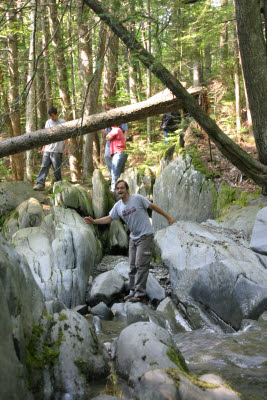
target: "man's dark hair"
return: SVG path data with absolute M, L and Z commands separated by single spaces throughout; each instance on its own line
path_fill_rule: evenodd
M 127 182 L 124 180 L 121 180 L 117 181 L 117 182 L 115 186 L 116 190 L 117 188 L 117 186 L 118 184 L 123 182 L 124 183 L 127 190 L 129 190 L 129 186 Z
M 57 108 L 55 107 L 53 107 L 49 109 L 48 112 L 49 115 L 55 114 L 56 116 L 57 112 Z

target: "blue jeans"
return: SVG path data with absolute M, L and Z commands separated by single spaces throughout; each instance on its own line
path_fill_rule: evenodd
M 52 165 L 54 171 L 54 175 L 57 182 L 58 181 L 62 180 L 61 173 L 62 158 L 63 154 L 62 153 L 54 152 L 44 152 L 42 160 L 42 163 L 40 171 L 37 178 L 37 183 L 40 184 L 44 184 L 49 171 L 50 166 Z
M 110 173 L 112 172 L 112 159 L 110 153 L 110 141 L 107 141 L 106 143 L 104 157 L 106 165 Z
M 112 158 L 112 170 L 111 187 L 111 191 L 114 192 L 116 183 L 122 172 L 123 173 L 124 172 L 126 160 L 127 160 L 128 155 L 124 153 L 120 152 L 119 153 L 115 153 L 111 158 Z

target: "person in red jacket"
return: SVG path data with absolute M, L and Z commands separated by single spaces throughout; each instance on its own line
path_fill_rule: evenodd
M 120 176 L 124 171 L 127 158 L 127 154 L 125 152 L 126 148 L 126 144 L 125 137 L 120 127 L 115 126 L 111 128 L 111 131 L 106 135 L 106 140 L 110 141 L 110 155 L 112 159 L 111 184 L 111 192 L 114 193 L 115 191 L 115 187 L 116 183 Z

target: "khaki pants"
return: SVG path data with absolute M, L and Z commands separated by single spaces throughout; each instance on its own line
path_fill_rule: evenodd
M 148 235 L 144 235 L 138 239 L 130 239 L 129 250 L 129 261 L 130 265 L 129 280 L 129 284 L 130 290 L 135 292 L 136 297 L 146 295 L 146 284 L 148 276 L 150 264 L 150 260 L 153 244 L 153 233 Z

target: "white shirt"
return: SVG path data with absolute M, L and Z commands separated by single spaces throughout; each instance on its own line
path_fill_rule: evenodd
M 64 141 L 59 141 L 61 142 L 57 142 L 46 145 L 44 151 L 47 152 L 51 152 L 64 153 L 65 143 Z M 58 120 L 54 121 L 51 119 L 47 120 L 45 126 L 45 128 L 51 128 L 59 125 L 65 122 L 67 122 L 63 119 L 59 118 Z

